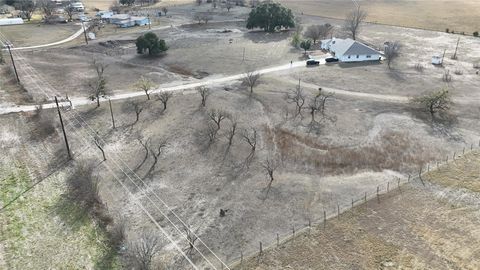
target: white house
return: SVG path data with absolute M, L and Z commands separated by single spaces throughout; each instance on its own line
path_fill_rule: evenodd
M 333 39 L 321 40 L 321 47 L 322 49 L 330 51 L 335 58 L 342 62 L 352 62 L 373 61 L 377 61 L 381 59 L 381 53 L 374 49 L 368 46 L 357 41 L 353 40 L 349 38 L 343 39 L 331 38 Z

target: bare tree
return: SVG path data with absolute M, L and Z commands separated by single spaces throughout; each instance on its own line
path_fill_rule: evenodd
M 139 88 L 140 90 L 144 91 L 147 97 L 147 100 L 150 100 L 150 90 L 155 87 L 154 83 L 149 79 L 143 76 L 141 76 L 139 80 L 136 82 L 135 87 Z
M 154 161 L 151 166 L 149 170 L 146 174 L 146 176 L 150 176 L 151 174 L 155 169 L 156 165 L 157 165 L 159 156 L 162 154 L 162 150 L 167 146 L 167 140 L 163 139 L 165 140 L 162 140 L 157 144 L 155 148 L 151 147 L 150 150 L 150 154 L 151 152 L 154 159 Z
M 422 108 L 429 112 L 433 118 L 436 113 L 445 112 L 449 110 L 452 103 L 450 95 L 448 89 L 443 89 L 439 91 L 432 92 L 422 96 L 414 98 L 411 101 L 412 103 L 417 104 Z
M 251 133 L 247 130 L 244 131 L 243 135 L 242 135 L 245 141 L 249 144 L 250 148 L 250 152 L 246 159 L 245 165 L 248 167 L 254 156 L 256 150 L 257 140 L 257 132 L 256 130 L 252 128 L 252 132 Z
M 229 146 L 233 145 L 234 136 L 235 136 L 237 130 L 238 122 L 236 118 L 237 117 L 230 117 L 231 123 L 231 125 L 229 129 L 227 135 L 228 133 L 228 146 L 231 147 Z
M 73 16 L 76 10 L 74 6 L 71 4 L 74 2 L 70 1 L 68 1 L 66 6 L 64 10 L 68 17 L 68 20 L 71 21 L 73 20 Z
M 349 13 L 348 13 L 345 20 L 344 29 L 346 31 L 351 35 L 352 39 L 356 40 L 359 31 L 362 23 L 366 18 L 367 17 L 367 13 L 363 10 L 362 10 L 360 6 L 356 6 L 358 7 Z
M 148 158 L 149 154 L 149 139 L 148 139 L 144 141 L 143 142 L 142 138 L 139 138 L 138 141 L 143 148 L 145 152 L 145 155 L 143 159 L 140 163 L 134 170 L 135 171 L 136 171 L 145 163 Z
M 184 229 L 186 233 L 187 243 L 188 241 L 188 246 L 186 254 L 189 255 L 191 255 L 195 248 L 195 242 L 198 238 L 194 232 L 186 226 L 184 224 Z
M 312 25 L 308 27 L 307 28 L 304 34 L 305 37 L 313 40 L 313 44 L 315 44 L 317 40 L 319 40 L 321 37 L 320 26 L 318 25 Z
M 311 116 L 311 120 L 310 124 L 311 126 L 317 124 L 318 124 L 318 122 L 315 117 L 317 112 L 320 112 L 325 119 L 325 113 L 326 101 L 331 98 L 332 98 L 334 94 L 329 92 L 326 92 L 322 91 L 322 88 L 319 88 L 319 91 L 317 95 L 310 99 L 310 101 L 308 105 L 308 109 Z
M 212 145 L 216 140 L 218 132 L 218 126 L 212 123 L 208 123 L 207 126 L 206 134 L 208 139 L 208 147 Z
M 269 179 L 268 185 L 267 186 L 267 190 L 266 194 L 265 199 L 267 198 L 273 182 L 274 180 L 274 173 L 278 166 L 278 162 L 273 158 L 269 157 L 263 162 L 262 167 L 264 168 Z
M 90 89 L 90 95 L 89 97 L 92 101 L 96 99 L 97 105 L 98 108 L 100 105 L 100 97 L 105 97 L 108 93 L 107 86 L 106 88 L 107 81 L 104 75 L 105 70 L 108 66 L 105 64 L 94 60 L 93 62 L 93 66 L 95 70 L 96 74 L 96 77 L 89 83 Z
M 17 10 L 20 10 L 22 15 L 29 21 L 30 21 L 32 16 L 34 12 L 37 8 L 37 6 L 33 0 L 19 0 L 14 2 L 14 5 Z
M 197 88 L 197 92 L 201 95 L 201 106 L 204 107 L 206 106 L 206 102 L 210 94 L 211 94 L 210 89 L 204 86 L 201 86 Z
M 232 1 L 228 1 L 225 3 L 225 7 L 227 10 L 227 12 L 229 12 L 231 8 L 232 9 L 234 7 L 234 3 Z
M 168 8 L 167 7 L 163 7 L 162 10 L 164 13 L 166 17 L 168 10 Z
M 220 130 L 221 127 L 221 123 L 224 119 L 229 117 L 229 114 L 225 111 L 221 109 L 211 109 L 208 114 L 209 118 L 215 123 L 217 127 L 217 131 Z
M 213 19 L 212 13 L 209 11 L 205 12 L 196 12 L 194 15 L 194 20 L 198 21 L 199 25 L 202 21 L 206 24 Z
M 104 150 L 102 145 L 101 144 L 98 136 L 95 136 L 94 138 L 94 142 L 97 147 L 101 152 L 103 157 L 103 161 L 106 161 L 106 158 Z
M 170 92 L 163 91 L 165 92 L 161 92 L 157 97 L 159 101 L 160 99 L 161 103 L 162 101 L 163 107 L 164 112 L 167 108 L 167 104 L 169 100 L 169 99 L 174 95 Z
M 154 269 L 152 265 L 153 259 L 156 254 L 160 251 L 160 240 L 155 234 L 151 233 L 143 233 L 141 237 L 130 245 L 129 252 L 129 256 L 132 260 L 135 266 L 135 269 L 145 270 L 149 270 Z
M 133 100 L 129 100 L 123 105 L 123 109 L 128 112 L 133 110 L 135 114 L 136 117 L 134 122 L 131 124 L 134 125 L 139 121 L 139 117 L 144 108 L 144 103 L 140 101 L 131 99 Z
M 253 89 L 257 84 L 261 76 L 258 72 L 252 71 L 248 71 L 244 74 L 243 78 L 243 82 L 248 85 L 248 86 L 250 89 L 250 95 L 254 94 L 253 93 Z
M 49 20 L 52 16 L 54 13 L 56 7 L 54 2 L 49 0 L 38 0 L 36 3 L 39 9 L 43 12 L 45 16 L 44 18 L 46 22 L 49 22 Z
M 303 119 L 302 110 L 305 103 L 305 96 L 302 90 L 298 85 L 295 90 L 293 90 L 289 93 L 286 94 L 286 97 L 287 103 L 293 103 L 296 105 L 296 109 L 295 113 L 294 118 L 298 117 L 300 115 Z
M 387 59 L 387 65 L 389 69 L 391 69 L 391 65 L 394 61 L 395 59 L 399 57 L 400 53 L 401 46 L 399 42 L 395 41 L 393 42 L 386 42 L 384 52 Z

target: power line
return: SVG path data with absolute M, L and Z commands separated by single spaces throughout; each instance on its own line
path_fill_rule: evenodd
M 189 232 L 196 236 L 200 243 L 202 243 L 214 256 L 218 260 L 222 263 L 222 267 L 224 266 L 229 269 L 227 265 L 200 239 L 178 216 L 158 195 L 154 193 L 155 197 L 167 208 L 170 213 L 172 213 Z M 163 212 L 151 199 L 147 194 L 146 197 L 161 213 L 182 236 L 183 234 L 177 226 Z M 80 115 L 76 114 L 72 111 L 66 113 L 71 114 L 71 118 L 76 120 L 80 126 L 84 127 L 78 119 L 79 117 L 91 131 L 95 135 L 96 133 Z M 129 172 L 124 171 L 118 163 L 113 159 L 114 164 L 122 171 L 136 187 L 139 190 L 146 194 L 145 190 L 142 190 L 129 175 Z M 189 239 L 184 235 L 186 239 L 205 260 L 216 269 L 216 268 L 203 254 L 196 246 L 191 243 Z M 134 176 L 141 181 L 146 188 L 145 182 L 132 170 L 128 166 L 119 156 L 118 158 L 123 165 L 127 166 L 128 170 L 133 173 Z M 24 63 L 26 69 L 30 71 L 34 76 L 40 77 L 36 71 L 29 65 Z M 39 80 L 52 92 L 54 88 L 45 80 Z M 50 97 L 39 85 L 37 81 L 33 81 L 37 86 L 48 98 Z M 84 139 L 83 136 L 82 134 L 82 139 Z M 128 193 L 130 191 L 127 189 Z M 75 130 L 75 134 L 77 134 Z M 104 140 L 100 138 L 102 141 Z

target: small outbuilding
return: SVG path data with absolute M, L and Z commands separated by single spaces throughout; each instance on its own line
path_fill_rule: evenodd
M 22 18 L 7 18 L 3 19 L 0 19 L 0 26 L 10 25 L 14 25 L 23 24 L 24 22 Z

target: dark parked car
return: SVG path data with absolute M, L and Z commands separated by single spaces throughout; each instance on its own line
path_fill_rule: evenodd
M 316 60 L 312 59 L 308 60 L 306 62 L 307 67 L 308 66 L 315 66 L 320 64 L 320 62 Z
M 325 61 L 328 63 L 334 62 L 338 62 L 339 60 L 338 59 L 333 57 L 328 57 L 330 58 L 326 58 Z

